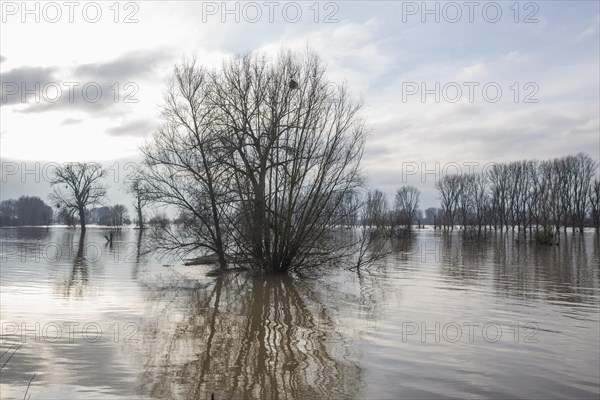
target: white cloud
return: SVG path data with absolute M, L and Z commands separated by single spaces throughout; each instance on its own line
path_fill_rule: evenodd
M 109 86 L 113 80 L 134 80 L 139 84 L 138 103 L 84 107 L 66 105 L 51 112 L 23 113 L 29 106 L 15 103 L 0 106 L 2 156 L 20 159 L 86 160 L 108 159 L 136 155 L 144 133 L 157 118 L 166 79 L 182 56 L 195 56 L 202 65 L 217 67 L 224 57 L 253 50 L 275 53 L 282 47 L 301 49 L 309 46 L 320 54 L 333 80 L 346 80 L 353 92 L 362 96 L 366 102 L 365 112 L 374 130 L 366 149 L 365 167 L 376 183 L 392 182 L 404 160 L 422 161 L 467 160 L 505 160 L 526 157 L 551 157 L 582 150 L 592 153 L 598 148 L 599 70 L 598 6 L 592 2 L 565 3 L 559 2 L 545 3 L 537 24 L 515 24 L 509 16 L 498 24 L 440 23 L 422 24 L 418 18 L 402 24 L 398 16 L 400 4 L 392 2 L 340 2 L 335 24 L 315 23 L 310 6 L 302 2 L 304 17 L 298 24 L 288 23 L 277 13 L 273 24 L 263 18 L 258 23 L 236 22 L 221 23 L 219 14 L 203 22 L 201 2 L 141 2 L 136 24 L 114 23 L 109 17 L 96 24 L 90 24 L 80 19 L 73 23 L 3 23 L 0 27 L 1 62 L 4 75 L 11 71 L 49 72 L 55 80 L 96 79 Z M 445 101 L 421 103 L 419 94 L 408 101 L 403 100 L 403 84 L 445 82 L 497 82 L 503 89 L 503 99 L 497 103 L 486 102 L 480 95 L 472 104 L 464 97 L 454 104 Z M 538 84 L 538 104 L 522 103 L 528 81 Z M 513 102 L 513 82 L 519 83 L 519 102 Z M 106 16 L 112 17 L 106 3 Z
M 487 66 L 483 62 L 480 62 L 461 68 L 456 76 L 456 81 L 460 82 L 464 82 L 477 81 L 485 78 L 489 76 L 489 71 Z

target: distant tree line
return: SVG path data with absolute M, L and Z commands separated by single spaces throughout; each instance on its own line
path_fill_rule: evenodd
M 372 230 L 377 234 L 390 237 L 395 236 L 400 236 L 411 231 L 415 222 L 420 226 L 421 224 L 421 212 L 418 207 L 420 198 L 420 192 L 415 186 L 407 185 L 399 188 L 396 193 L 393 204 L 389 206 L 385 193 L 377 189 L 368 191 L 364 200 L 364 204 L 359 210 L 363 212 L 355 219 L 359 224 Z
M 566 233 L 569 226 L 573 232 L 582 232 L 584 227 L 591 226 L 600 231 L 600 180 L 597 176 L 598 164 L 586 154 L 581 153 L 545 161 L 529 160 L 494 164 L 486 172 L 443 176 L 435 184 L 440 200 L 440 208 L 431 207 L 423 211 L 418 209 L 420 193 L 416 187 L 404 186 L 397 190 L 394 201 L 390 206 L 384 193 L 377 189 L 367 192 L 363 207 L 354 208 L 354 214 L 347 219 L 346 226 L 363 225 L 384 236 L 397 236 L 410 231 L 414 224 L 429 224 L 444 230 L 453 230 L 455 226 L 480 236 L 491 230 L 500 231 L 511 230 L 539 241 L 554 240 L 561 229 Z
M 582 232 L 587 221 L 599 231 L 600 227 L 600 181 L 596 175 L 598 164 L 586 154 L 581 153 L 545 161 L 529 160 L 495 164 L 484 173 L 476 174 L 446 175 L 436 182 L 435 186 L 439 193 L 442 207 L 437 214 L 437 224 L 446 230 L 453 230 L 455 225 L 460 225 L 464 229 L 475 226 L 479 233 L 493 227 L 494 230 L 516 230 L 524 235 L 542 235 L 547 238 L 556 236 L 562 226 L 565 234 L 569 226 L 573 230 Z
M 53 212 L 51 207 L 38 197 L 21 196 L 18 200 L 11 199 L 0 202 L 0 226 L 38 226 L 51 225 L 53 218 Z
M 0 202 L 0 226 L 47 226 L 55 223 L 73 226 L 80 223 L 78 215 L 68 212 L 68 208 L 58 206 L 56 214 L 51 207 L 38 197 L 21 196 L 19 199 L 10 199 Z M 105 206 L 97 208 L 85 209 L 86 220 L 90 223 L 118 228 L 131 223 L 127 209 L 124 205 L 118 204 L 111 206 Z

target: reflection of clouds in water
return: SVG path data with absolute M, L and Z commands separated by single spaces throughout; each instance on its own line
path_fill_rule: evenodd
M 349 358 L 347 340 L 336 331 L 336 325 L 325 304 L 313 291 L 305 290 L 291 278 L 282 276 L 267 277 L 227 276 L 218 278 L 205 286 L 198 285 L 175 287 L 168 283 L 167 288 L 151 287 L 148 291 L 152 307 L 157 318 L 154 324 L 146 329 L 144 343 L 141 350 L 146 368 L 142 383 L 144 394 L 165 398 L 209 398 L 214 391 L 216 398 L 347 398 L 355 396 L 361 388 L 362 370 Z
M 127 362 L 119 348 L 115 345 L 107 333 L 99 342 L 91 343 L 81 339 L 82 331 L 75 329 L 74 334 L 75 340 L 71 341 L 62 336 L 57 342 L 47 341 L 42 338 L 35 339 L 33 331 L 28 332 L 26 341 L 3 342 L 0 346 L 0 354 L 6 353 L 0 360 L 0 366 L 9 361 L 0 372 L 3 383 L 11 383 L 2 389 L 2 398 L 22 398 L 34 373 L 35 377 L 28 392 L 32 399 L 37 398 L 42 399 L 46 398 L 59 399 L 70 395 L 74 398 L 109 398 L 113 399 L 132 398 L 137 374 Z M 14 352 L 14 356 L 8 361 L 8 357 Z

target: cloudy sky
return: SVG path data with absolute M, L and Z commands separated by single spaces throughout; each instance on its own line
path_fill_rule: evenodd
M 599 87 L 600 7 L 598 1 L 496 2 L 402 2 L 398 1 L 292 2 L 206 2 L 194 1 L 76 2 L 71 6 L 62 2 L 28 2 L 26 11 L 22 2 L 2 1 L 0 33 L 2 100 L 0 110 L 3 199 L 28 194 L 47 195 L 44 162 L 99 161 L 111 168 L 111 202 L 125 201 L 116 184 L 130 168 L 127 162 L 140 160 L 138 148 L 158 123 L 162 92 L 175 64 L 185 57 L 196 56 L 202 65 L 218 66 L 223 58 L 256 50 L 275 54 L 282 47 L 297 49 L 311 47 L 326 61 L 331 81 L 345 81 L 365 102 L 365 114 L 372 131 L 365 153 L 364 168 L 371 185 L 391 193 L 404 183 L 417 184 L 423 191 L 422 207 L 438 205 L 433 183 L 437 173 L 482 169 L 486 163 L 531 158 L 544 159 L 583 151 L 600 159 Z M 22 178 L 23 166 L 38 172 Z

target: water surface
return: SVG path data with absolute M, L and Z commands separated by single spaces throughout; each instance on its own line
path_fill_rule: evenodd
M 599 239 L 593 232 L 563 238 L 560 246 L 535 246 L 515 243 L 511 234 L 497 235 L 484 243 L 464 242 L 458 232 L 449 234 L 420 229 L 412 238 L 393 241 L 393 253 L 382 263 L 360 273 L 338 268 L 311 276 L 252 277 L 242 273 L 208 278 L 206 267 L 184 266 L 181 260 L 156 256 L 136 230 L 124 229 L 110 247 L 104 238 L 105 230 L 91 227 L 82 239 L 77 229 L 57 228 L 1 228 L 1 299 L 0 388 L 3 398 L 22 398 L 26 391 L 33 399 L 166 398 L 181 399 L 216 398 L 387 399 L 410 398 L 597 398 L 600 394 L 600 339 Z

